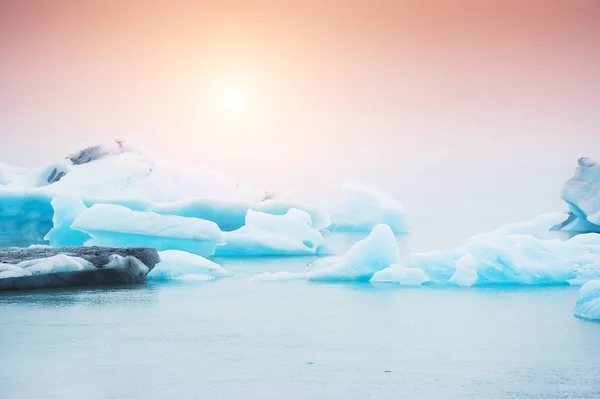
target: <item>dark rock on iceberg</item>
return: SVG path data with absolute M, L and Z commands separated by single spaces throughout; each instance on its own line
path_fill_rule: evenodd
M 31 248 L 14 248 L 0 249 L 0 266 L 10 268 L 9 273 L 17 272 L 14 277 L 0 278 L 0 290 L 10 290 L 54 287 L 89 286 L 140 283 L 146 281 L 146 275 L 161 259 L 156 249 L 146 248 L 71 247 L 63 248 L 37 247 Z M 76 265 L 81 264 L 81 270 L 73 270 L 65 271 L 60 262 L 69 262 Z
M 67 157 L 74 165 L 80 165 L 88 163 L 94 161 L 103 157 L 110 154 L 103 145 L 99 145 L 86 148 L 82 150 L 77 153 Z M 123 143 L 117 140 L 116 143 L 118 146 L 120 152 L 123 152 Z

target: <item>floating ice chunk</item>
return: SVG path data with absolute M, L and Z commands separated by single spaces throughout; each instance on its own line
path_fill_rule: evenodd
M 354 245 L 345 255 L 332 265 L 323 269 L 308 272 L 308 280 L 345 280 L 368 281 L 377 272 L 399 262 L 399 252 L 396 238 L 390 227 L 386 225 L 377 225 L 368 237 Z
M 226 244 L 216 248 L 215 256 L 265 256 L 274 255 L 279 256 L 302 255 L 322 255 L 334 253 L 333 251 L 319 231 L 312 228 L 310 215 L 302 210 L 291 209 L 284 215 L 274 215 L 248 210 L 245 226 L 235 231 L 224 233 Z
M 252 281 L 278 281 L 301 280 L 307 278 L 307 273 L 294 273 L 282 271 L 280 272 L 276 272 L 272 273 L 266 272 L 262 273 L 251 278 Z
M 212 222 L 198 219 L 175 216 L 159 215 L 154 213 L 133 211 L 127 208 L 115 205 L 97 204 L 79 214 L 72 224 L 72 228 L 89 234 L 92 238 L 86 242 L 86 245 L 93 245 L 115 247 L 152 247 L 162 251 L 170 249 L 180 250 L 200 255 L 207 256 L 214 254 L 215 246 L 223 244 L 223 236 L 217 225 Z
M 211 280 L 217 278 L 233 276 L 232 273 L 224 269 L 216 263 L 197 255 L 181 251 L 173 250 L 167 250 L 159 253 L 161 260 L 150 273 L 148 273 L 147 278 L 153 280 Z
M 573 216 L 566 222 L 558 227 L 566 231 L 581 232 L 600 232 L 600 164 L 590 158 L 582 158 L 578 160 L 578 166 L 575 175 L 569 180 L 565 184 L 562 191 L 562 198 L 569 206 Z
M 341 185 L 342 189 L 341 203 L 332 205 L 331 216 L 332 223 L 327 229 L 333 231 L 371 231 L 377 224 L 386 224 L 391 228 L 394 233 L 401 233 L 409 231 L 409 226 L 406 214 L 401 204 L 384 191 L 364 185 L 353 183 L 345 183 Z
M 584 284 L 579 291 L 579 296 L 575 307 L 574 314 L 577 317 L 592 320 L 600 320 L 600 280 L 592 280 Z
M 51 257 L 24 261 L 16 265 L 22 268 L 33 275 L 53 273 L 64 272 L 70 272 L 86 270 L 94 270 L 95 268 L 90 262 L 82 258 L 60 254 Z
M 53 220 L 54 226 L 43 239 L 49 241 L 50 245 L 54 247 L 79 246 L 83 245 L 86 241 L 90 239 L 90 235 L 80 231 L 71 228 L 71 226 L 79 214 L 86 210 L 86 207 L 81 199 L 75 195 L 56 196 L 51 202 L 54 211 Z
M 428 276 L 421 269 L 415 268 L 411 268 L 399 265 L 394 265 L 377 272 L 376 272 L 370 280 L 370 282 L 375 282 L 394 283 L 405 286 L 418 286 L 430 280 Z

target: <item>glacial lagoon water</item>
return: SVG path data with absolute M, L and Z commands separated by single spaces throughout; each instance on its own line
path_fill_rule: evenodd
M 588 322 L 572 317 L 578 289 L 573 287 L 526 288 L 520 287 L 477 288 L 405 288 L 383 284 L 325 284 L 300 280 L 275 282 L 251 281 L 250 277 L 265 271 L 302 271 L 311 258 L 221 259 L 217 261 L 236 276 L 211 282 L 152 282 L 144 286 L 3 293 L 0 297 L 0 399 L 72 398 L 146 398 L 343 398 L 444 398 L 526 398 L 531 399 L 600 398 L 600 323 Z

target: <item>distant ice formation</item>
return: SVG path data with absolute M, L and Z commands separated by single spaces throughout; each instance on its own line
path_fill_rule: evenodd
M 583 319 L 595 320 L 600 321 L 600 280 L 587 281 L 582 287 L 581 287 L 575 308 L 574 315 Z
M 161 260 L 147 276 L 148 280 L 213 280 L 219 278 L 232 276 L 232 273 L 224 269 L 216 263 L 197 255 L 186 252 L 173 250 L 159 252 Z
M 562 192 L 562 198 L 568 204 L 571 211 L 570 219 L 556 227 L 562 230 L 578 233 L 584 232 L 600 232 L 600 164 L 590 158 L 582 158 L 578 160 L 578 165 L 575 175 L 565 183 Z
M 358 232 L 370 232 L 377 224 L 385 224 L 389 226 L 395 234 L 404 233 L 410 231 L 406 213 L 401 204 L 387 193 L 379 189 L 356 183 L 345 183 L 341 185 L 341 200 L 337 203 L 332 204 L 330 212 L 331 216 L 331 224 L 327 229 L 331 231 Z
M 284 215 L 274 215 L 248 210 L 245 225 L 237 230 L 224 233 L 225 245 L 216 248 L 215 256 L 267 256 L 314 255 L 331 255 L 333 251 L 319 231 L 311 227 L 311 218 L 309 214 L 297 209 L 291 209 Z

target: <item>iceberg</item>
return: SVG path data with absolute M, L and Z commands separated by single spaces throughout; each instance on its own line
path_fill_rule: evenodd
M 395 235 L 389 226 L 381 224 L 374 227 L 370 235 L 365 239 L 354 244 L 350 250 L 342 257 L 336 260 L 331 264 L 324 268 L 316 270 L 311 270 L 307 275 L 307 279 L 315 281 L 339 281 L 337 280 L 369 281 L 373 276 L 377 272 L 399 263 L 399 250 Z M 326 261 L 331 263 L 331 259 Z
M 30 248 L 12 248 L 0 250 L 0 290 L 28 289 L 37 288 L 73 286 L 93 286 L 107 284 L 139 283 L 146 280 L 146 275 L 160 260 L 157 250 L 146 248 L 131 248 L 73 247 L 57 249 L 45 246 L 35 246 Z
M 216 247 L 215 256 L 288 256 L 311 255 L 331 255 L 333 251 L 319 231 L 311 227 L 311 216 L 306 212 L 296 209 L 290 209 L 285 215 L 273 215 L 248 209 L 244 226 L 238 230 L 223 233 L 226 245 Z
M 587 281 L 582 287 L 581 287 L 574 312 L 574 316 L 584 319 L 600 321 L 600 280 Z
M 233 274 L 223 268 L 219 265 L 203 257 L 186 252 L 173 250 L 159 252 L 161 260 L 147 276 L 148 280 L 213 280 L 219 278 L 232 276 Z
M 216 246 L 224 244 L 223 235 L 215 223 L 199 219 L 168 215 L 160 215 L 155 213 L 134 211 L 122 206 L 103 204 L 97 204 L 80 213 L 72 223 L 71 228 L 88 234 L 92 238 L 84 243 L 88 246 L 132 247 L 142 246 L 155 248 L 160 251 L 172 249 L 184 251 L 203 256 L 210 256 L 214 254 Z
M 568 205 L 571 211 L 569 219 L 563 223 L 556 226 L 557 229 L 576 233 L 595 232 L 600 232 L 600 164 L 590 158 L 579 158 L 575 175 L 565 183 L 562 192 L 562 198 Z
M 600 279 L 600 234 L 593 233 L 576 236 L 566 241 L 546 237 L 549 227 L 557 220 L 566 218 L 566 214 L 545 214 L 529 222 L 507 225 L 495 231 L 470 237 L 462 246 L 450 250 L 409 254 L 405 262 L 399 260 L 397 243 L 391 229 L 384 225 L 378 225 L 366 239 L 357 243 L 341 258 L 327 258 L 315 262 L 307 273 L 294 273 L 264 274 L 257 276 L 256 280 L 278 280 L 301 279 L 328 281 L 362 281 L 395 283 L 401 285 L 477 286 L 498 285 L 577 285 L 592 279 Z
M 490 233 L 480 234 L 471 238 L 462 246 L 453 250 L 411 254 L 408 258 L 408 265 L 423 270 L 434 284 L 450 284 L 464 286 L 506 284 L 530 285 L 574 284 L 600 274 L 600 235 L 592 234 L 582 237 L 578 236 L 566 241 L 548 238 L 537 238 L 546 236 L 546 228 L 561 217 L 561 214 L 547 214 L 525 223 L 508 225 Z
M 55 209 L 52 202 L 55 197 L 80 197 L 87 208 L 99 204 L 119 205 L 136 211 L 203 219 L 214 222 L 224 231 L 234 231 L 244 226 L 246 213 L 250 210 L 283 216 L 292 208 L 303 210 L 311 215 L 311 226 L 316 229 L 324 229 L 330 223 L 328 214 L 314 206 L 277 193 L 267 192 L 245 185 L 240 185 L 228 177 L 207 169 L 184 165 L 177 165 L 161 161 L 146 152 L 117 141 L 110 141 L 79 150 L 64 158 L 43 167 L 27 169 L 0 163 L 0 247 L 16 246 L 23 247 L 33 244 L 45 244 L 51 240 L 52 245 L 76 245 L 77 240 L 73 240 L 67 227 L 68 220 L 61 218 L 72 218 L 73 212 L 65 210 L 55 218 L 66 230 L 49 232 L 54 226 Z
M 406 214 L 401 204 L 387 193 L 379 189 L 356 183 L 345 183 L 341 185 L 341 200 L 337 203 L 331 204 L 331 224 L 327 229 L 331 231 L 356 232 L 370 232 L 377 224 L 385 224 L 389 226 L 395 234 L 408 232 L 410 230 Z

